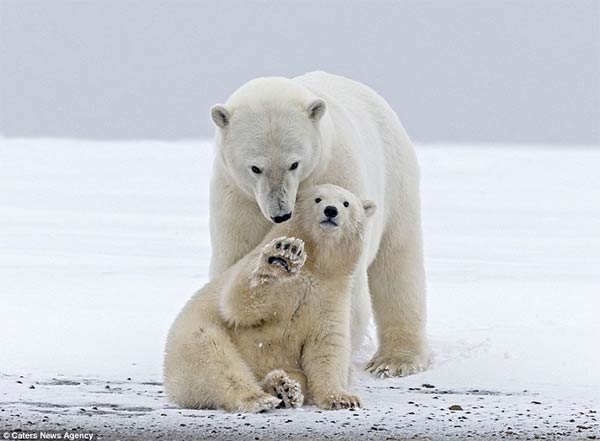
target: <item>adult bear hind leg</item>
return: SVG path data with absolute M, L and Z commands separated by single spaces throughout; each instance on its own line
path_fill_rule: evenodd
M 366 365 L 366 370 L 380 377 L 412 375 L 424 370 L 428 363 L 428 355 L 426 339 L 426 303 L 423 256 L 420 230 L 414 232 L 408 238 L 400 239 L 400 232 L 391 230 L 385 233 L 381 240 L 377 256 L 368 269 L 369 285 L 379 342 L 378 350 L 370 362 Z

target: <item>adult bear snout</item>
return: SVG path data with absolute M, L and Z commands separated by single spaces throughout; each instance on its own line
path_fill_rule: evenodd
M 271 217 L 272 221 L 277 224 L 282 223 L 290 219 L 292 215 L 292 213 L 290 212 L 283 215 Z

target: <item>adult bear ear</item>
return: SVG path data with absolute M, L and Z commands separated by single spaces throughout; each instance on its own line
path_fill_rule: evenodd
M 376 204 L 372 201 L 368 200 L 364 200 L 366 201 L 363 201 L 363 206 L 366 216 L 368 217 L 372 216 L 375 212 L 376 210 Z
M 215 104 L 211 109 L 211 117 L 213 121 L 219 128 L 224 129 L 229 125 L 231 116 L 229 112 L 224 105 L 220 104 Z
M 311 102 L 308 106 L 306 111 L 310 119 L 316 122 L 320 120 L 325 112 L 326 108 L 325 102 L 321 98 L 317 98 Z

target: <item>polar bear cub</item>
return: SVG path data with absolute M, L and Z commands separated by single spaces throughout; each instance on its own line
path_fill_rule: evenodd
M 260 245 L 196 293 L 183 309 L 172 326 L 167 339 L 164 367 L 165 389 L 171 400 L 180 406 L 192 408 L 222 408 L 227 410 L 256 412 L 279 407 L 297 407 L 308 401 L 326 409 L 351 408 L 361 406 L 360 398 L 348 392 L 351 348 L 350 337 L 350 296 L 352 275 L 362 253 L 363 237 L 367 220 L 376 210 L 373 201 L 363 201 L 345 189 L 332 185 L 320 185 L 302 192 L 297 200 L 294 217 L 288 222 L 273 227 Z

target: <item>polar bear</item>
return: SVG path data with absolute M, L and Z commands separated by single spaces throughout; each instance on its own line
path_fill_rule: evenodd
M 223 408 L 230 411 L 261 411 L 277 407 L 299 407 L 305 399 L 325 409 L 359 408 L 360 398 L 348 392 L 351 348 L 350 335 L 350 301 L 352 276 L 361 257 L 367 220 L 376 211 L 373 201 L 363 201 L 345 189 L 331 185 L 322 185 L 304 191 L 298 199 L 293 219 L 286 223 L 275 226 L 257 247 L 233 266 L 210 282 L 189 301 L 172 325 L 167 341 L 164 367 L 165 389 L 170 399 L 182 407 L 199 408 Z
M 365 369 L 381 377 L 409 375 L 423 370 L 427 363 L 425 282 L 422 243 L 418 165 L 412 145 L 397 117 L 385 100 L 368 87 L 349 79 L 321 72 L 315 72 L 291 79 L 275 77 L 254 79 L 239 88 L 224 105 L 215 105 L 210 112 L 216 127 L 216 152 L 210 191 L 210 227 L 213 252 L 210 272 L 212 278 L 222 273 L 256 246 L 272 226 L 292 218 L 297 191 L 317 184 L 330 183 L 344 187 L 360 197 L 372 196 L 379 209 L 365 236 L 364 252 L 353 276 L 352 291 L 352 344 L 354 349 L 360 348 L 373 307 L 378 332 L 379 348 Z

